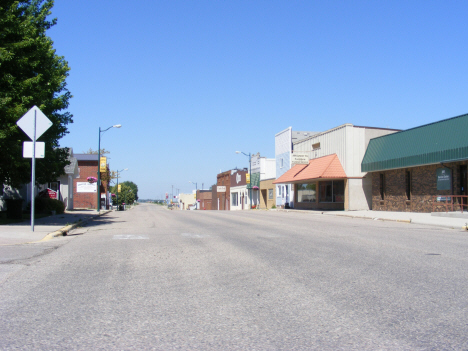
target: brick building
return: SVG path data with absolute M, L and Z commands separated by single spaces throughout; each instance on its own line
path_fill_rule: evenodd
M 97 177 L 98 163 L 98 154 L 75 154 L 78 164 L 79 176 L 74 179 L 73 194 L 74 199 L 73 204 L 75 209 L 82 208 L 97 209 L 97 183 L 89 183 L 87 179 L 89 177 Z M 101 185 L 100 189 L 101 197 L 101 208 L 105 209 L 108 204 L 108 185 L 106 181 L 101 180 Z
M 230 194 L 231 174 L 231 170 L 217 174 L 217 186 L 216 199 L 212 199 L 216 201 L 216 208 L 219 210 L 230 210 Z
M 199 209 L 202 210 L 211 210 L 212 208 L 212 191 L 210 190 L 197 190 L 197 192 L 196 197 L 199 204 Z
M 454 210 L 460 210 L 460 203 L 467 203 L 467 187 L 468 141 L 465 134 L 468 129 L 468 114 L 448 119 L 373 139 L 370 141 L 361 166 L 363 172 L 370 172 L 372 179 L 372 209 L 380 211 L 434 212 L 446 210 L 445 203 L 455 202 Z M 463 210 L 468 210 L 466 205 Z M 451 205 L 447 208 L 451 210 Z

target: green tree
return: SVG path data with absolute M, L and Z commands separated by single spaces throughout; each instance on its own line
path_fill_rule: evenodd
M 120 183 L 121 187 L 121 191 L 118 195 L 118 205 L 120 205 L 123 203 L 129 204 L 133 204 L 135 200 L 135 195 L 131 187 L 123 183 Z M 116 194 L 117 194 L 117 185 L 116 185 L 111 188 L 111 193 Z M 117 205 L 117 197 L 113 197 L 113 203 Z
M 59 147 L 59 139 L 68 133 L 67 125 L 73 122 L 71 113 L 63 111 L 68 108 L 71 95 L 66 88 L 66 80 L 69 70 L 68 64 L 62 56 L 56 56 L 52 40 L 46 35 L 46 31 L 56 24 L 56 19 L 48 20 L 54 0 L 25 0 L 21 1 L 1 0 L 0 5 L 0 166 L 0 182 L 16 187 L 29 182 L 31 175 L 31 160 L 22 158 L 22 142 L 30 140 L 15 123 L 35 104 L 54 124 L 38 139 L 45 142 L 45 159 L 37 159 L 36 179 L 38 183 L 45 183 L 55 179 L 64 172 L 64 167 L 67 163 L 68 149 Z
M 138 187 L 134 182 L 130 181 L 125 181 L 120 184 L 124 184 L 128 186 L 132 189 L 135 199 L 136 200 L 138 200 Z

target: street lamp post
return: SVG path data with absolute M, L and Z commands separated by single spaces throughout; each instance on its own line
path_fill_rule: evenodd
M 188 182 L 196 185 L 196 190 L 198 190 L 197 187 L 197 182 L 194 182 L 190 181 Z
M 251 153 L 247 154 L 241 151 L 236 151 L 237 154 L 241 154 L 240 153 L 244 154 L 244 155 L 249 157 L 249 174 L 250 178 L 249 187 L 250 207 L 251 210 L 252 208 L 252 182 L 251 165 Z
M 99 127 L 99 133 L 98 152 L 98 165 L 97 176 L 98 174 L 97 181 L 97 212 L 100 212 L 101 195 L 100 190 L 100 146 L 101 134 L 110 129 L 111 128 L 120 128 L 121 126 L 122 125 L 119 124 L 111 126 L 104 130 L 101 130 L 101 127 Z
M 118 195 L 118 186 L 119 172 L 122 173 L 120 172 L 126 171 L 129 169 L 127 168 L 124 169 L 120 171 L 117 171 L 117 187 L 116 196 L 117 206 L 117 210 L 119 210 Z

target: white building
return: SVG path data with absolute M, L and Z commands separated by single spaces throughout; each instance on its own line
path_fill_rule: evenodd
M 55 181 L 46 184 L 42 184 L 35 187 L 35 197 L 42 191 L 49 189 L 56 193 L 56 198 L 63 202 L 66 210 L 73 210 L 73 179 L 78 177 L 79 173 L 77 159 L 74 157 L 72 148 L 69 148 L 69 152 L 68 161 L 70 161 L 69 165 L 65 166 L 64 171 L 65 174 L 61 176 Z M 14 189 L 8 186 L 3 186 L 3 192 L 0 188 L 0 209 L 4 210 L 4 204 L 3 199 L 13 198 L 18 197 L 24 199 L 23 205 L 24 209 L 31 200 L 31 192 L 32 190 L 31 183 L 27 183 L 18 189 Z
M 265 193 L 262 195 L 264 198 L 264 205 L 266 202 L 267 193 L 267 188 L 263 189 L 262 184 L 266 184 L 263 182 L 267 180 L 272 180 L 276 179 L 276 159 L 272 158 L 261 157 L 259 152 L 251 156 L 251 177 L 250 179 L 252 187 L 252 202 L 256 207 L 260 205 L 262 191 Z
M 291 168 L 291 154 L 293 151 L 293 143 L 301 140 L 317 133 L 318 132 L 303 132 L 293 131 L 291 126 L 275 135 L 275 146 L 276 174 L 277 179 L 280 177 Z M 294 192 L 294 188 L 291 184 L 284 183 L 280 184 L 276 184 L 276 207 L 283 207 L 288 206 L 293 207 Z
M 293 186 L 297 193 L 290 198 L 294 200 L 294 208 L 325 209 L 365 210 L 371 208 L 372 200 L 371 196 L 372 188 L 371 177 L 366 177 L 367 173 L 361 172 L 361 163 L 370 139 L 396 132 L 398 130 L 390 129 L 355 126 L 351 124 L 345 124 L 332 129 L 306 137 L 293 143 L 294 155 L 299 156 L 304 155 L 306 161 L 293 166 L 291 170 L 278 177 L 276 182 L 283 182 Z
M 250 208 L 250 190 L 247 185 L 246 177 L 248 173 L 247 169 L 240 170 L 232 170 L 230 180 L 230 200 L 231 198 L 230 210 L 232 211 L 248 209 Z M 252 203 L 253 206 L 253 200 Z

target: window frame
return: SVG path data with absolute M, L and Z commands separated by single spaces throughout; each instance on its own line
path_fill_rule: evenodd
M 296 187 L 297 198 L 297 202 L 300 203 L 316 203 L 318 198 L 317 190 L 319 181 L 313 181 L 315 182 L 303 183 L 298 183 Z M 310 201 L 311 199 L 308 201 L 300 201 L 299 199 L 303 200 L 304 195 L 305 196 L 313 196 L 313 201 Z M 306 190 L 315 191 L 315 194 L 308 194 L 302 195 L 302 191 Z M 314 189 L 302 189 L 302 188 L 305 184 L 306 188 L 309 185 L 315 185 Z
M 232 206 L 236 206 L 237 208 L 238 204 L 238 200 L 239 194 L 238 192 L 233 192 L 231 196 L 231 204 Z
M 319 192 L 318 197 L 318 202 L 321 203 L 345 203 L 345 188 L 344 179 L 340 180 L 337 180 L 319 181 L 318 192 Z M 323 190 L 325 186 L 330 187 L 331 191 L 330 198 L 331 196 L 331 201 L 322 200 L 322 194 L 323 194 L 322 190 Z M 337 188 L 336 183 L 339 183 L 337 182 L 342 182 L 342 194 L 335 194 L 337 193 L 336 188 Z M 336 196 L 342 196 L 342 201 L 336 201 Z
M 405 184 L 406 200 L 409 201 L 411 200 L 412 186 L 412 175 L 410 170 L 406 170 L 405 173 Z
M 383 201 L 385 200 L 385 174 L 383 173 L 379 173 L 379 190 L 380 200 Z

